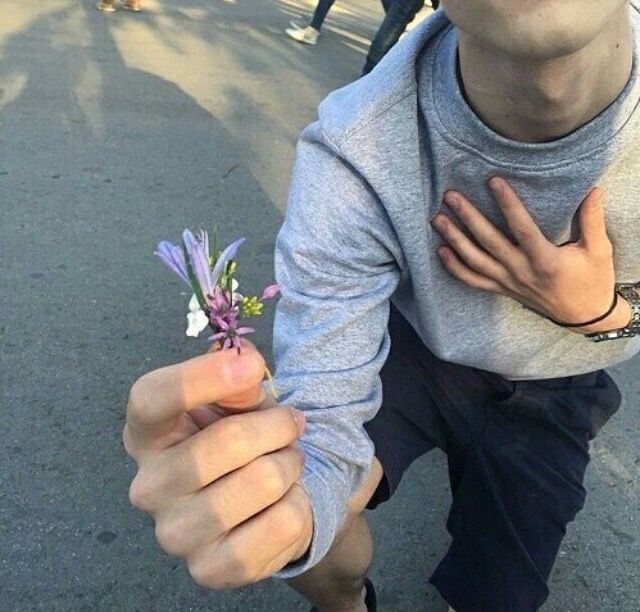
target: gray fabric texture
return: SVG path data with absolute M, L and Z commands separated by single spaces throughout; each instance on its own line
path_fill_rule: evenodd
M 596 184 L 607 189 L 606 215 L 609 234 L 614 246 L 617 281 L 640 281 L 640 181 L 639 120 L 640 81 L 637 77 L 640 18 L 634 7 L 633 18 L 637 42 L 632 76 L 619 98 L 591 122 L 562 139 L 542 144 L 528 144 L 505 139 L 484 125 L 465 102 L 456 77 L 457 32 L 441 10 L 423 22 L 396 45 L 371 74 L 330 94 L 320 105 L 318 118 L 300 136 L 285 219 L 276 243 L 276 278 L 282 289 L 274 324 L 275 379 L 280 401 L 304 409 L 308 425 L 300 443 L 306 458 L 302 483 L 312 499 L 315 535 L 308 556 L 277 573 L 282 579 L 302 573 L 318 562 L 327 552 L 345 514 L 347 501 L 366 476 L 375 449 L 362 427 L 381 407 L 382 395 L 379 373 L 390 348 L 386 327 L 391 299 L 433 353 L 442 359 L 491 371 L 513 380 L 562 377 L 589 372 L 627 360 L 640 350 L 640 338 L 596 344 L 580 335 L 557 326 L 507 298 L 468 287 L 447 274 L 434 251 L 441 240 L 430 225 L 449 187 L 464 192 L 492 222 L 508 234 L 507 226 L 485 184 L 488 178 L 498 173 L 512 184 L 547 237 L 558 245 L 575 236 L 575 213 L 586 194 Z

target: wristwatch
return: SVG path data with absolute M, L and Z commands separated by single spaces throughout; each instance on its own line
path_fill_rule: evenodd
M 640 295 L 638 291 L 640 288 L 640 283 L 636 284 L 616 284 L 615 289 L 619 296 L 623 298 L 631 305 L 632 311 L 632 316 L 630 322 L 623 328 L 601 332 L 586 334 L 586 337 L 595 342 L 633 337 L 640 334 Z

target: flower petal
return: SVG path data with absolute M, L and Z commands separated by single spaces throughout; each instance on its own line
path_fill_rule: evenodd
M 191 284 L 188 277 L 185 259 L 181 249 L 177 246 L 167 241 L 161 241 L 157 246 L 156 250 L 154 253 L 159 259 L 186 283 Z
M 183 233 L 183 242 L 185 246 L 194 275 L 204 296 L 213 292 L 213 285 L 207 254 L 206 256 L 204 243 L 197 239 L 190 230 L 186 229 Z
M 205 313 L 201 310 L 194 312 L 187 313 L 188 325 L 186 332 L 186 336 L 197 337 L 208 326 L 209 320 Z
M 222 317 L 218 316 L 214 318 L 214 324 L 222 330 L 222 331 L 226 332 L 229 328 L 230 327 L 228 323 Z
M 194 313 L 202 310 L 200 307 L 197 297 L 194 293 L 190 300 L 188 305 L 190 312 Z
M 209 244 L 208 235 L 206 231 L 201 229 L 199 229 L 198 233 L 198 237 L 199 241 L 203 244 L 203 248 L 208 262 L 209 260 Z
M 226 337 L 226 332 L 219 332 L 215 334 L 214 334 L 207 339 L 210 341 L 216 341 Z
M 246 239 L 242 237 L 231 244 L 221 253 L 211 273 L 214 284 L 217 284 L 220 276 L 224 268 L 224 266 L 229 260 L 234 258 L 239 247 Z
M 271 299 L 277 295 L 280 290 L 279 284 L 273 284 L 268 286 L 264 289 L 261 297 L 261 301 L 267 299 Z

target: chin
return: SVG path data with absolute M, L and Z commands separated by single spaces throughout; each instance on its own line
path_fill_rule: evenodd
M 535 2 L 528 0 L 442 0 L 443 7 L 453 23 L 468 36 L 485 45 L 492 47 L 515 57 L 532 60 L 547 60 L 569 55 L 586 47 L 616 20 L 628 6 L 628 0 L 539 0 Z
M 535 61 L 545 61 L 567 56 L 577 52 L 589 45 L 595 37 L 595 33 L 571 31 L 563 28 L 557 29 L 548 27 L 538 31 L 533 28 L 524 30 L 504 31 L 498 36 L 486 41 L 491 46 L 500 50 L 504 53 L 522 60 Z

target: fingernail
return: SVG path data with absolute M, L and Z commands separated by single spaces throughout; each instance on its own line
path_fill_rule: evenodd
M 431 224 L 435 226 L 436 227 L 442 227 L 444 223 L 444 215 L 440 214 L 438 214 L 431 220 Z
M 450 207 L 455 210 L 459 208 L 460 204 L 460 199 L 459 201 L 458 197 L 454 194 L 449 193 L 445 195 L 444 202 Z
M 502 190 L 502 185 L 500 180 L 496 178 L 492 178 L 489 182 L 489 186 L 493 192 L 497 193 L 498 195 Z
M 264 370 L 264 365 L 260 356 L 245 350 L 239 355 L 230 352 L 227 359 L 222 365 L 222 371 L 224 378 L 229 382 L 241 386 L 252 382 L 255 380 L 261 380 Z
M 305 428 L 306 420 L 303 412 L 294 408 L 292 410 L 292 414 L 298 428 L 299 434 L 303 433 Z

